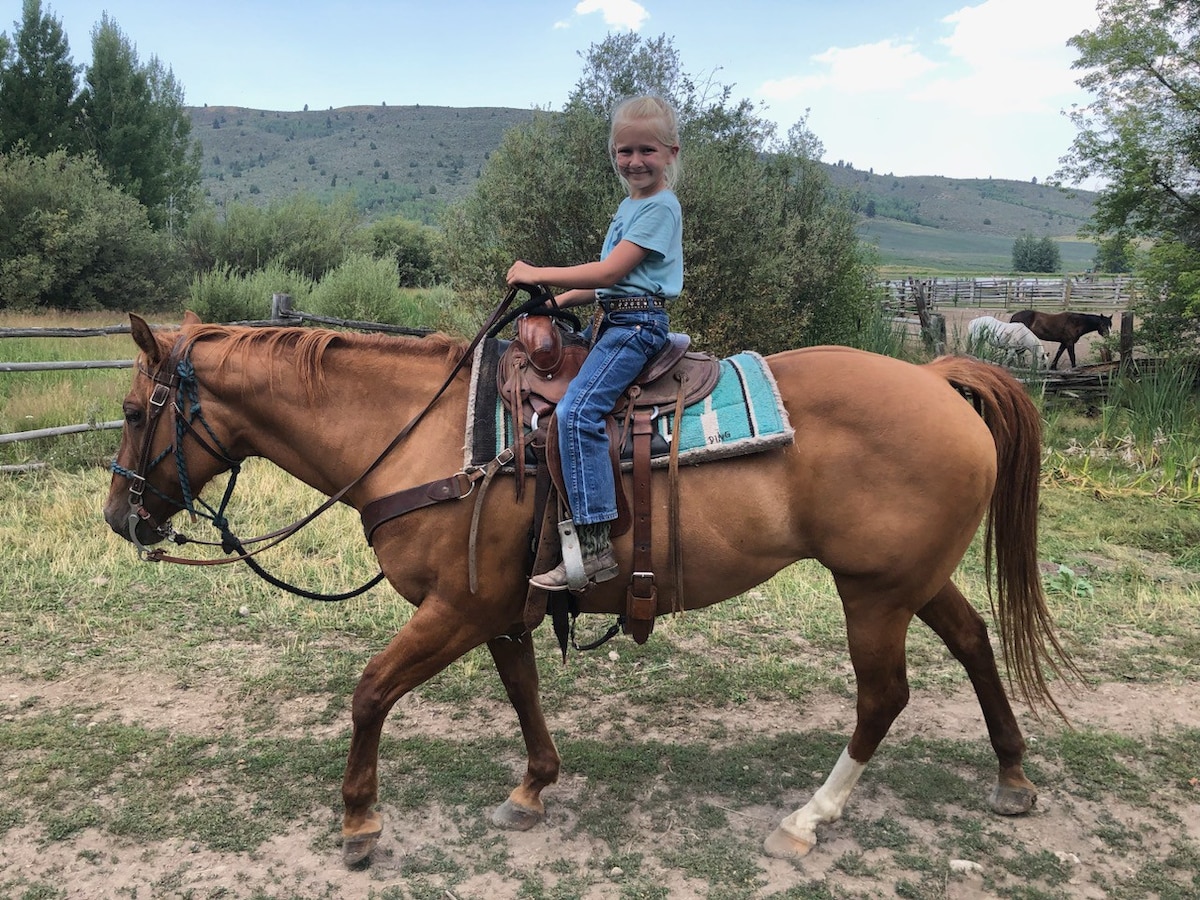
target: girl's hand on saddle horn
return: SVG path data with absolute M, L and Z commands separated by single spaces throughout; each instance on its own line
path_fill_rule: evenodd
M 538 275 L 539 268 L 519 259 L 511 265 L 506 275 L 506 284 L 510 287 L 539 284 L 542 280 Z

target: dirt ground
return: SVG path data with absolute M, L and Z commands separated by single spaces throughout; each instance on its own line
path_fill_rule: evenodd
M 384 806 L 385 833 L 369 869 L 346 871 L 328 834 L 335 823 L 310 824 L 274 838 L 252 853 L 218 853 L 186 840 L 169 839 L 150 845 L 126 841 L 92 829 L 63 842 L 44 843 L 34 827 L 15 827 L 0 848 L 0 885 L 20 878 L 61 884 L 68 898 L 320 898 L 410 897 L 400 863 L 437 850 L 461 828 L 452 816 L 438 812 L 416 821 Z M 138 677 L 103 674 L 96 678 L 34 684 L 0 677 L 0 699 L 10 719 L 36 697 L 37 708 L 101 703 L 104 715 L 175 733 L 208 734 L 238 725 L 238 699 L 192 686 L 189 690 L 139 683 Z M 1121 823 L 1149 823 L 1145 810 L 1120 803 L 1090 804 L 1043 789 L 1032 815 L 1016 818 L 987 817 L 986 827 L 1009 834 L 1027 846 L 1044 847 L 1075 868 L 1067 893 L 1080 898 L 1105 898 L 1089 876 L 1094 868 L 1116 878 L 1132 870 L 1132 861 L 1112 855 L 1096 835 L 1097 823 L 1107 816 Z M 527 833 L 490 832 L 507 852 L 506 866 L 477 865 L 470 880 L 428 896 L 509 900 L 524 896 L 518 876 L 524 869 L 546 871 L 547 859 L 559 860 L 559 870 L 594 871 L 608 853 L 600 842 L 574 834 L 570 800 L 583 783 L 565 759 L 563 780 L 546 792 L 548 820 Z M 1108 683 L 1060 701 L 1076 728 L 1093 727 L 1141 739 L 1160 730 L 1200 729 L 1200 685 L 1187 683 L 1176 686 Z M 831 697 L 799 708 L 785 703 L 752 703 L 733 708 L 705 710 L 691 718 L 652 728 L 646 739 L 707 741 L 717 720 L 733 738 L 814 729 L 850 730 L 852 701 Z M 835 896 L 896 896 L 897 876 L 876 849 L 863 851 L 870 875 L 850 875 L 832 865 L 857 847 L 845 820 L 822 829 L 816 849 L 798 864 L 761 857 L 766 882 L 759 897 L 816 882 Z M 388 729 L 456 738 L 514 735 L 512 709 L 484 701 L 465 711 L 408 696 L 394 710 Z M 973 694 L 963 688 L 947 694 L 918 690 L 884 743 L 918 736 L 951 740 L 983 740 L 983 722 Z M 777 806 L 729 810 L 732 830 L 761 842 L 782 817 L 808 798 L 799 795 L 780 797 Z M 846 810 L 847 819 L 906 818 L 903 804 L 887 791 L 868 788 L 870 767 Z M 983 859 L 962 862 L 963 871 L 946 872 L 938 896 L 958 900 L 996 896 L 984 888 Z M 1200 843 L 1200 792 L 1197 788 L 1193 802 L 1175 810 L 1183 835 Z M 670 898 L 706 897 L 706 888 L 664 868 Z M 585 894 L 589 898 L 620 897 L 620 872 L 608 872 Z M 643 832 L 629 837 L 642 845 L 653 865 L 655 843 L 669 836 Z M 286 709 L 277 729 L 285 733 L 302 719 L 298 707 L 290 718 Z M 572 729 L 571 716 L 550 718 L 552 733 Z M 1041 726 L 1022 721 L 1035 752 Z M 348 724 L 343 718 L 327 726 L 330 735 L 343 732 Z M 929 822 L 910 819 L 908 827 L 929 830 Z M 620 723 L 623 712 L 615 700 L 611 720 Z M 511 759 L 514 782 L 524 760 Z M 501 800 L 511 785 L 496 785 L 496 799 Z M 494 843 L 478 861 L 496 859 Z

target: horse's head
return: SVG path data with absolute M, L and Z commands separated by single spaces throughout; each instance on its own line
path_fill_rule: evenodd
M 1112 315 L 1099 315 L 1097 317 L 1099 324 L 1098 333 L 1102 336 L 1107 336 L 1110 334 L 1112 323 Z
M 116 533 L 142 547 L 173 536 L 168 521 L 182 509 L 196 516 L 195 500 L 203 486 L 217 474 L 237 465 L 202 415 L 198 382 L 191 368 L 189 330 L 201 324 L 199 318 L 188 311 L 180 331 L 157 335 L 141 317 L 130 314 L 132 336 L 140 351 L 131 388 L 123 402 L 124 424 L 120 446 L 111 466 L 113 475 L 103 517 Z

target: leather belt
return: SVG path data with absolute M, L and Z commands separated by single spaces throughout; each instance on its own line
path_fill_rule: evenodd
M 647 311 L 653 309 L 665 309 L 666 301 L 662 297 L 647 295 L 642 296 L 632 296 L 598 300 L 599 305 L 607 313 L 618 311 Z

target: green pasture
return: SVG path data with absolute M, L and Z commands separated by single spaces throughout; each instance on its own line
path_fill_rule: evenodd
M 1088 683 L 1052 685 L 1060 699 L 1083 702 L 1073 726 L 1017 708 L 1030 745 L 1026 769 L 1043 793 L 1032 818 L 998 819 L 985 807 L 996 764 L 977 709 L 960 734 L 942 722 L 956 703 L 972 707 L 963 670 L 920 624 L 910 632 L 909 659 L 913 702 L 868 768 L 841 821 L 822 830 L 812 856 L 796 865 L 765 859 L 760 844 L 779 819 L 809 798 L 845 744 L 853 714 L 854 685 L 838 598 L 824 569 L 798 563 L 762 586 L 711 610 L 663 619 L 642 648 L 624 638 L 562 663 L 547 625 L 537 633 L 544 706 L 565 765 L 561 783 L 547 790 L 548 821 L 524 836 L 497 832 L 486 819 L 515 783 L 524 761 L 519 730 L 485 649 L 468 654 L 396 706 L 381 746 L 381 804 L 386 826 L 380 857 L 369 869 L 347 873 L 340 864 L 340 781 L 349 739 L 349 698 L 364 664 L 408 621 L 409 605 L 382 586 L 345 604 L 319 604 L 279 592 L 239 567 L 190 568 L 144 563 L 100 519 L 117 431 L 0 447 L 4 462 L 49 461 L 48 467 L 0 477 L 0 734 L 7 772 L 0 788 L 0 897 L 52 898 L 84 896 L 290 898 L 662 898 L 1073 897 L 1186 898 L 1200 893 L 1200 834 L 1196 833 L 1200 742 L 1200 453 L 1193 394 L 1160 405 L 1158 415 L 1179 432 L 1173 444 L 1137 437 L 1137 398 L 1098 416 L 1082 405 L 1038 397 L 1046 423 L 1040 551 L 1052 615 Z M 0 426 L 20 429 L 119 416 L 128 370 L 53 377 L 0 374 Z M 355 587 L 377 571 L 352 510 L 333 509 L 261 560 L 274 574 L 321 592 Z M 230 511 L 235 532 L 256 535 L 295 520 L 322 499 L 266 462 L 247 463 Z M 1178 712 L 1143 728 L 1123 727 L 1086 698 L 1106 694 L 1134 699 L 1179 698 Z M 990 621 L 979 538 L 955 578 Z M 83 358 L 76 343 L 47 340 L 20 352 L 46 358 Z M 86 358 L 132 355 L 127 336 L 89 342 Z M 951 860 L 978 862 L 978 875 L 952 875 Z M 611 623 L 581 619 L 581 640 Z M 206 539 L 204 523 L 179 528 Z
M 923 226 L 897 220 L 871 219 L 860 226 L 859 235 L 864 242 L 877 246 L 879 258 L 888 270 L 910 274 L 956 273 L 961 274 L 992 274 L 1012 271 L 1013 236 L 948 230 Z M 1096 247 L 1090 242 L 1059 238 L 1058 243 L 1064 272 L 1082 272 L 1093 267 Z

